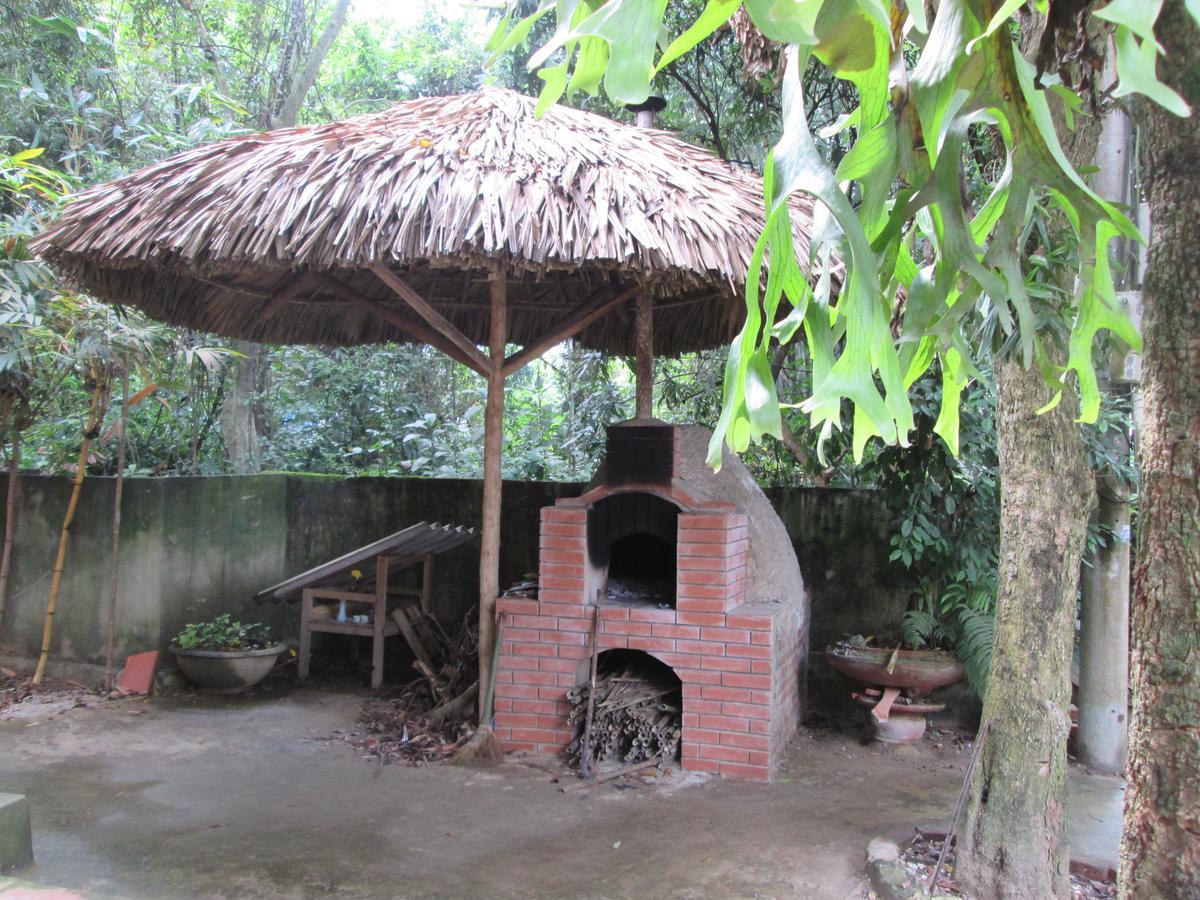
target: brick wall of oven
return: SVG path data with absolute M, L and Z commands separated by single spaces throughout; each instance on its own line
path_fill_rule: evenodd
M 777 604 L 746 603 L 748 539 L 745 516 L 720 506 L 681 513 L 678 521 L 676 609 L 635 606 L 601 606 L 598 648 L 640 650 L 671 667 L 683 685 L 681 753 L 683 768 L 757 780 L 770 780 L 780 763 L 784 746 L 798 725 L 800 699 L 798 695 L 799 621 L 795 608 Z M 497 605 L 503 628 L 495 696 L 495 725 L 505 749 L 559 753 L 574 736 L 567 724 L 567 691 L 587 678 L 593 617 L 596 609 L 589 600 L 603 587 L 587 556 L 587 513 L 589 506 L 613 492 L 605 489 L 574 500 L 565 500 L 542 510 L 538 599 L 500 598 Z

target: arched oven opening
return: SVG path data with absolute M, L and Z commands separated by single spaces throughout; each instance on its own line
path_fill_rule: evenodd
M 641 763 L 658 765 L 660 769 L 679 757 L 682 728 L 682 683 L 669 666 L 641 650 L 612 649 L 599 653 L 590 745 L 592 766 L 624 766 Z M 566 749 L 567 759 L 574 767 L 579 765 L 583 751 L 590 680 L 590 660 L 584 660 L 577 673 L 578 685 L 567 694 L 570 705 L 568 721 L 575 731 L 573 739 Z
M 678 507 L 668 501 L 649 493 L 627 493 L 609 496 L 595 504 L 588 515 L 588 538 L 589 560 L 602 602 L 609 605 L 676 609 Z

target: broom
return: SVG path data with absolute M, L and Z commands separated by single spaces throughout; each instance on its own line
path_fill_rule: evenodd
M 503 750 L 491 726 L 496 678 L 500 649 L 503 639 L 503 622 L 498 627 L 496 639 L 494 643 L 491 674 L 479 726 L 469 740 L 456 751 L 451 761 L 453 765 L 470 766 L 490 766 L 497 765 L 503 760 Z

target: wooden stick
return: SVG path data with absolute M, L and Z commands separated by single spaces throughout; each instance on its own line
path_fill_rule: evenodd
M 580 762 L 580 778 L 589 778 L 591 767 L 591 745 L 597 681 L 598 653 L 598 640 L 600 620 L 600 608 L 598 603 L 594 608 L 591 638 L 591 651 L 589 689 L 587 708 L 582 743 Z
M 973 772 L 981 756 L 983 746 L 989 730 L 990 722 L 985 721 L 981 727 L 972 756 L 965 771 L 962 785 L 956 803 L 949 829 L 944 840 L 935 866 L 929 878 L 924 887 L 924 892 L 927 896 L 931 894 L 943 865 L 963 811 L 965 807 L 970 784 Z
M 542 355 L 545 351 L 577 334 L 596 320 L 622 305 L 632 297 L 642 292 L 642 286 L 636 286 L 610 298 L 596 298 L 579 305 L 553 324 L 540 336 L 526 345 L 522 350 L 505 360 L 503 374 L 507 377 Z
M 481 549 L 480 553 L 479 642 L 480 726 L 490 724 L 492 710 L 488 699 L 492 694 L 493 659 L 496 647 L 495 632 L 495 606 L 499 591 L 499 575 L 500 515 L 501 510 L 504 395 L 505 378 L 502 370 L 507 336 L 507 290 L 505 269 L 497 265 L 491 272 L 489 278 L 491 309 L 489 336 L 490 367 L 487 377 L 487 395 L 485 411 L 484 457 Z
M 659 765 L 663 759 L 664 755 L 660 754 L 603 774 L 587 780 L 567 785 L 559 789 L 564 792 L 580 791 L 647 768 Z
M 119 575 L 119 553 L 126 446 L 129 396 L 129 353 L 125 352 L 123 362 L 122 385 L 122 401 L 118 426 L 118 447 L 116 480 L 114 492 L 114 505 L 112 529 L 110 575 L 110 587 L 106 634 L 106 664 L 105 685 L 107 690 L 112 690 L 116 615 Z
M 635 335 L 636 341 L 636 392 L 635 417 L 640 419 L 653 417 L 653 299 L 649 293 L 644 292 L 638 295 L 636 306 Z
M 424 717 L 427 723 L 431 725 L 440 723 L 446 718 L 463 714 L 473 706 L 478 694 L 478 681 L 475 681 L 457 697 L 442 703 L 433 709 Z

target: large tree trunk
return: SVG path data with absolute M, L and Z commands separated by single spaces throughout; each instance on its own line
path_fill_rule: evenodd
M 1159 64 L 1160 79 L 1174 87 L 1192 105 L 1192 118 L 1180 119 L 1149 103 L 1138 108 L 1143 170 L 1151 213 L 1150 253 L 1143 292 L 1145 354 L 1143 367 L 1144 419 L 1140 445 L 1141 463 L 1140 531 L 1132 608 L 1132 683 L 1134 697 L 1119 883 L 1122 897 L 1200 898 L 1200 245 L 1196 231 L 1200 206 L 1200 29 L 1187 13 L 1183 0 L 1167 0 L 1154 31 L 1167 52 Z
M 1037 414 L 1051 394 L 1040 372 L 1010 361 L 996 363 L 997 402 L 996 417 L 1001 478 L 1001 536 L 995 646 L 982 716 L 991 728 L 970 786 L 970 805 L 959 843 L 957 876 L 972 897 L 1048 898 L 1068 896 L 1067 863 L 1064 842 L 1066 739 L 1069 731 L 1070 671 L 1079 569 L 1094 493 L 1081 438 L 1066 401 L 1051 413 Z
M 267 346 L 244 341 L 234 341 L 231 348 L 244 356 L 234 362 L 234 371 L 221 407 L 221 428 L 232 471 L 237 474 L 253 474 L 262 469 L 261 439 L 264 433 L 260 416 L 255 413 L 261 407 L 269 358 Z

